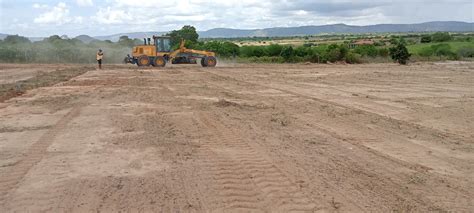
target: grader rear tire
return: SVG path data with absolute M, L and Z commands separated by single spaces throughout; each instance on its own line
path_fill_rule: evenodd
M 151 61 L 149 57 L 145 55 L 141 55 L 143 56 L 139 56 L 137 61 L 137 65 L 141 67 L 149 66 L 151 63 Z
M 153 64 L 153 66 L 160 67 L 164 67 L 166 65 L 166 61 L 164 57 L 160 56 L 159 56 L 155 58 Z

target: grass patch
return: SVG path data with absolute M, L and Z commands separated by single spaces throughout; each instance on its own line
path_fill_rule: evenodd
M 444 44 L 449 44 L 451 47 L 453 52 L 457 52 L 460 48 L 465 47 L 473 47 L 474 49 L 474 41 L 466 42 L 455 41 L 451 41 L 449 42 L 441 42 L 427 43 L 423 43 L 412 45 L 407 46 L 409 52 L 415 55 L 419 55 L 421 51 L 425 48 L 429 47 L 433 45 Z

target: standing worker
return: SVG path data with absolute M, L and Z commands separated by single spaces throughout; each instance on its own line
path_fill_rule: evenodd
M 96 58 L 98 63 L 99 69 L 102 69 L 102 61 L 104 53 L 103 53 L 101 49 L 99 49 L 99 51 L 97 53 Z

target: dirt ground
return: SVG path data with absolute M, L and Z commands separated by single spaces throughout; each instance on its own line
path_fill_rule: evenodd
M 0 103 L 0 209 L 4 212 L 46 211 L 51 212 L 119 211 L 124 212 L 352 212 L 424 212 L 429 211 L 474 212 L 474 63 L 452 62 L 401 66 L 392 64 L 346 65 L 221 65 L 215 68 L 202 68 L 198 66 L 175 65 L 161 69 L 139 69 L 127 66 L 112 66 L 100 71 L 94 70 L 53 86 L 40 87 Z M 3 72 L 14 69 L 18 76 L 24 76 L 36 69 L 57 69 L 49 65 L 9 65 Z

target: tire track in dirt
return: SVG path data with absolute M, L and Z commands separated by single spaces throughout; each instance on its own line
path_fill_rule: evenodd
M 125 129 L 133 127 L 135 131 L 139 131 L 143 134 L 134 134 L 130 136 L 121 136 L 109 143 L 108 149 L 135 149 L 160 148 L 156 154 L 161 156 L 168 165 L 164 171 L 151 171 L 141 176 L 129 175 L 109 175 L 101 177 L 82 177 L 71 180 L 60 193 L 62 194 L 58 209 L 67 212 L 108 212 L 112 211 L 129 212 L 202 212 L 198 192 L 195 188 L 195 182 L 184 180 L 189 177 L 197 177 L 192 173 L 196 170 L 185 163 L 191 147 L 175 128 L 175 122 L 183 119 L 180 114 L 166 113 L 156 109 L 143 108 L 139 107 L 128 108 L 124 111 L 107 111 L 113 122 L 119 129 Z M 124 112 L 134 111 L 138 109 L 147 112 L 138 116 L 123 115 Z M 149 162 L 145 156 L 134 161 L 141 167 Z
M 409 129 L 415 129 L 419 132 L 422 131 L 432 135 L 436 137 L 441 137 L 443 141 L 449 140 L 451 144 L 456 144 L 460 141 L 464 141 L 469 143 L 469 140 L 467 139 L 451 133 L 428 127 L 418 124 L 407 121 L 402 120 L 383 115 L 373 112 L 349 106 L 331 101 L 315 97 L 310 95 L 304 94 L 279 87 L 269 85 L 246 80 L 239 79 L 232 76 L 219 74 L 212 71 L 202 70 L 207 73 L 227 80 L 231 80 L 251 85 L 258 86 L 264 88 L 276 90 L 281 92 L 299 97 L 310 100 L 334 106 L 340 108 L 350 110 L 357 114 L 364 114 L 368 116 L 377 118 L 398 127 L 405 126 Z
M 326 104 L 342 110 L 344 115 L 356 115 L 356 117 L 350 117 L 344 118 L 344 122 L 361 122 L 360 116 L 365 116 L 366 122 L 372 125 L 372 121 L 377 121 L 378 124 L 384 126 L 382 130 L 376 131 L 385 137 L 397 137 L 408 138 L 414 134 L 424 136 L 424 140 L 441 146 L 447 148 L 450 146 L 460 149 L 472 149 L 472 143 L 466 138 L 453 134 L 407 121 L 395 119 L 389 116 L 381 115 L 377 113 L 360 109 L 331 101 L 318 98 L 311 95 L 289 90 L 287 87 L 293 88 L 297 88 L 297 86 L 288 86 L 282 85 L 278 87 L 261 83 L 241 79 L 230 76 L 217 73 L 210 71 L 205 71 L 205 72 L 218 77 L 246 84 L 275 90 L 319 103 Z M 399 163 L 402 165 L 421 171 L 425 171 L 431 169 L 419 163 L 404 159 L 400 159 L 389 154 L 370 148 L 369 150 L 374 154 L 378 155 L 383 158 Z M 363 136 L 357 140 L 352 140 L 343 135 L 330 131 L 332 136 L 349 142 L 352 144 L 362 148 L 366 148 L 370 147 L 367 143 L 363 143 L 365 136 Z M 458 168 L 456 162 L 459 162 L 455 159 L 451 159 L 445 156 L 444 160 L 445 162 L 455 166 L 457 166 L 452 168 Z M 430 155 L 425 155 L 425 157 L 432 158 L 433 161 L 438 161 Z M 437 167 L 433 167 L 439 172 L 443 173 L 443 171 Z M 409 140 L 404 140 L 408 145 L 412 145 Z M 453 172 L 462 171 L 453 169 Z
M 213 181 L 213 189 L 215 192 L 214 202 L 209 205 L 214 206 L 220 211 L 231 210 L 254 211 L 262 211 L 275 210 L 288 212 L 297 211 L 309 212 L 314 210 L 316 206 L 311 200 L 302 193 L 296 184 L 292 182 L 283 172 L 270 161 L 266 159 L 264 154 L 252 147 L 229 129 L 223 125 L 211 115 L 200 113 L 198 122 L 210 136 L 211 140 L 202 143 L 200 158 L 204 160 L 201 162 L 207 177 Z
M 425 172 L 430 169 L 416 162 L 404 161 L 381 152 L 369 148 L 363 145 L 370 142 L 377 142 L 381 140 L 380 136 L 376 137 L 368 135 L 360 135 L 356 138 L 350 137 L 346 134 L 341 134 L 328 127 L 314 122 L 315 119 L 310 119 L 309 117 L 297 118 L 307 123 L 311 123 L 313 128 L 316 128 L 320 131 L 342 142 L 354 145 L 360 149 L 368 152 L 373 155 L 389 161 L 403 167 L 412 169 L 421 172 Z M 246 84 L 280 91 L 284 93 L 289 94 L 306 99 L 330 105 L 344 109 L 353 110 L 357 113 L 370 118 L 375 116 L 381 120 L 386 120 L 389 124 L 395 126 L 393 131 L 380 132 L 380 134 L 391 137 L 398 136 L 402 137 L 401 131 L 398 131 L 400 125 L 406 125 L 410 126 L 411 122 L 400 121 L 371 112 L 358 109 L 343 105 L 339 106 L 339 104 L 324 100 L 319 101 L 319 99 L 308 95 L 282 89 L 278 87 L 269 86 L 251 81 L 239 80 L 227 75 L 223 75 L 227 81 L 232 80 Z M 387 196 L 386 199 L 399 199 L 392 202 L 400 206 L 409 205 L 409 207 L 416 206 L 427 206 L 430 208 L 439 208 L 433 200 L 421 199 L 416 192 L 412 192 L 408 193 L 413 200 L 407 201 L 403 200 L 403 194 L 399 194 L 394 190 L 385 187 L 389 191 L 395 195 L 393 197 Z M 344 198 L 345 202 L 350 202 L 353 206 L 350 208 L 359 208 L 360 210 L 364 209 L 363 206 L 358 206 L 356 202 L 351 202 L 351 196 L 357 196 L 357 191 L 351 195 L 344 194 L 345 190 L 339 190 L 342 186 L 332 185 L 331 188 L 336 189 L 333 191 L 342 191 L 343 194 L 340 194 L 340 198 Z M 415 128 L 425 132 L 425 134 L 433 138 L 440 133 L 433 129 L 420 127 L 422 128 Z M 398 183 L 393 183 L 389 180 L 381 184 L 376 184 L 377 188 L 384 188 L 385 185 L 389 185 L 394 184 L 396 187 Z M 392 174 L 401 180 L 407 177 L 401 176 L 403 175 Z M 362 171 L 357 169 L 351 170 L 349 166 L 347 171 L 352 171 L 355 173 Z M 377 194 L 377 191 L 369 190 L 369 193 Z M 347 190 L 352 189 L 352 186 L 344 186 Z M 374 174 L 366 174 L 369 179 Z M 230 92 L 237 92 L 230 89 L 226 89 Z M 449 192 L 456 193 L 455 189 Z M 221 74 L 209 73 L 219 76 Z M 324 183 L 331 183 L 331 181 L 329 180 Z M 327 176 L 321 176 L 323 180 Z M 413 124 L 414 126 L 418 126 L 417 124 Z M 370 203 L 365 204 L 370 206 Z M 383 180 L 381 179 L 376 182 Z M 402 128 L 407 128 L 406 126 Z
M 41 211 L 49 211 L 56 210 L 59 204 L 60 204 L 62 187 L 68 183 L 69 183 L 68 170 L 69 169 L 67 165 L 65 165 L 58 161 L 47 165 L 51 165 L 52 168 L 55 168 L 55 172 L 51 173 L 45 173 L 37 176 L 44 180 L 48 180 L 48 187 L 43 187 L 37 190 L 29 192 L 16 193 L 14 197 L 10 197 L 7 199 L 10 204 L 7 205 L 7 209 L 12 212 L 18 212 Z
M 57 135 L 66 128 L 68 123 L 76 117 L 79 116 L 82 106 L 77 106 L 73 108 L 65 115 L 47 132 L 32 145 L 24 155 L 25 157 L 10 168 L 10 169 L 0 176 L 0 205 L 4 210 L 8 203 L 9 195 L 17 189 L 18 185 L 32 168 L 36 165 L 48 154 L 47 151 L 48 147 L 52 144 Z M 49 194 L 43 194 L 21 201 L 24 202 L 35 202 L 40 201 L 40 203 L 44 203 L 51 199 L 56 198 L 54 192 Z M 64 176 L 65 170 L 61 173 L 61 170 L 57 171 Z M 30 205 L 25 205 L 26 206 L 32 206 Z

